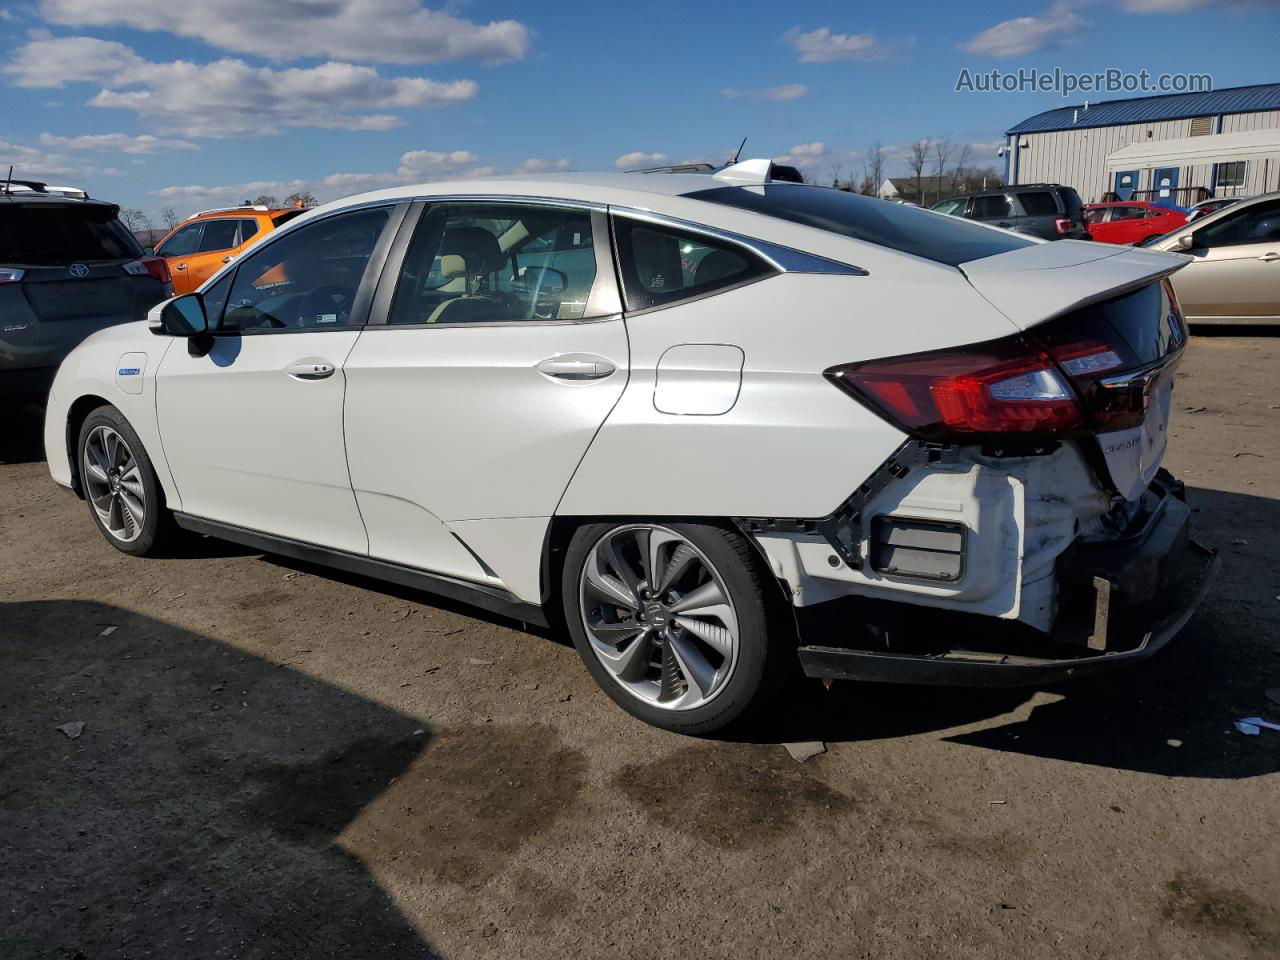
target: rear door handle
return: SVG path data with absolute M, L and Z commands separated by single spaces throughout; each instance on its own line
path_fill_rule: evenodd
M 572 354 L 547 358 L 535 365 L 536 369 L 545 375 L 558 380 L 575 381 L 583 381 L 601 379 L 609 376 L 616 371 L 616 366 L 604 357 L 586 354 Z
M 226 256 L 220 261 L 224 264 L 229 264 L 235 258 L 232 256 Z
M 1272 252 L 1268 252 L 1258 256 L 1257 259 L 1264 262 L 1272 262 L 1280 260 L 1280 253 Z
M 181 263 L 176 265 L 175 270 L 187 270 L 187 263 Z
M 332 363 L 322 358 L 304 358 L 291 363 L 284 368 L 284 372 L 295 379 L 304 380 L 320 380 L 332 376 L 336 368 Z

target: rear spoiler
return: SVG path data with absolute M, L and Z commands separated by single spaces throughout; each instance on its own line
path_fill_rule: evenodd
M 960 264 L 959 268 L 976 291 L 1020 328 L 1025 329 L 1096 302 L 1112 298 L 1170 275 L 1190 262 L 1187 256 L 1083 241 L 1061 240 L 1034 244 L 993 256 Z

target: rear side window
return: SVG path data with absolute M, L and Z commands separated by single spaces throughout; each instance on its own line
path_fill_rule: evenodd
M 243 219 L 239 221 L 240 226 L 240 230 L 237 243 L 242 244 L 246 242 L 257 234 L 259 230 L 258 224 L 255 220 L 249 219 Z
M 973 210 L 971 218 L 981 220 L 1007 218 L 1013 215 L 1012 205 L 1007 196 L 1001 194 L 975 197 L 973 203 Z
M 238 230 L 238 220 L 229 219 L 223 220 L 211 220 L 205 223 L 204 230 L 199 247 L 197 252 L 215 252 L 235 247 Z
M 1045 191 L 1035 191 L 1018 193 L 1018 198 L 1027 215 L 1036 216 L 1058 216 L 1058 209 L 1056 201 L 1052 193 Z
M 689 197 L 736 207 L 852 238 L 952 266 L 1032 245 L 1036 241 L 988 229 L 982 226 L 915 207 L 833 189 L 806 185 L 776 183 L 747 187 L 724 187 L 694 192 Z
M 84 261 L 125 260 L 141 256 L 142 252 L 136 241 L 115 217 L 115 208 L 108 206 L 64 206 L 53 204 L 7 204 L 0 208 L 0 263 L 17 266 L 52 266 Z
M 627 306 L 631 311 L 648 309 L 702 296 L 758 279 L 775 272 L 772 266 L 748 250 L 693 232 L 620 217 L 615 219 L 615 232 Z

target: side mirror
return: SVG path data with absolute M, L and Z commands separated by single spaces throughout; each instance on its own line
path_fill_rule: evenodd
M 187 338 L 189 352 L 193 357 L 207 354 L 213 343 L 202 296 L 198 293 L 189 293 L 172 298 L 152 308 L 148 315 L 148 321 L 153 334 Z
M 1194 248 L 1194 233 L 1187 233 L 1178 237 L 1174 245 L 1176 250 L 1181 251 L 1188 251 Z

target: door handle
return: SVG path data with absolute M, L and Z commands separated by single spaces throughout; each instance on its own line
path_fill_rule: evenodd
M 551 378 L 569 381 L 583 381 L 601 379 L 609 376 L 616 371 L 616 366 L 607 359 L 595 355 L 581 354 L 573 354 L 547 358 L 534 366 L 538 371 Z
M 1257 257 L 1258 260 L 1265 262 L 1272 262 L 1280 260 L 1280 253 L 1272 252 L 1267 252 Z
M 229 264 L 235 258 L 232 256 L 226 256 L 220 261 L 224 264 Z
M 187 270 L 187 263 L 181 263 L 176 265 L 175 270 Z
M 320 380 L 332 376 L 336 369 L 333 363 L 321 358 L 304 358 L 289 364 L 284 368 L 284 372 L 295 379 L 304 380 Z

